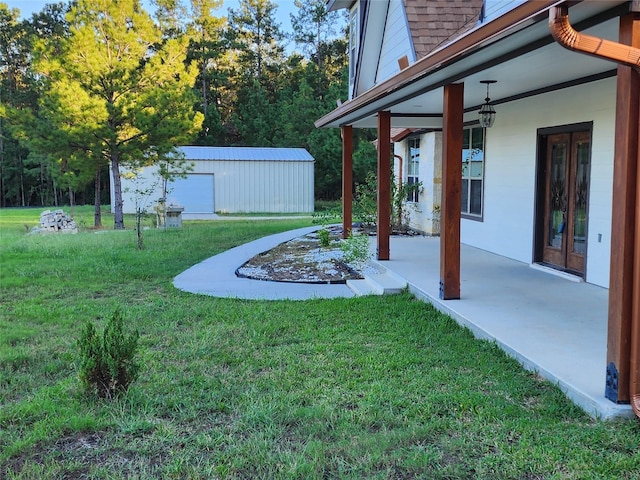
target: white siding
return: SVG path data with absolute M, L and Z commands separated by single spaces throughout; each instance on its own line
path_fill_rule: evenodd
M 379 64 L 376 79 L 377 84 L 389 78 L 400 71 L 397 60 L 406 55 L 412 64 L 415 60 L 410 38 L 406 17 L 401 0 L 392 0 L 390 3 L 383 38 Z
M 224 213 L 247 212 L 290 213 L 313 211 L 313 162 L 281 162 L 245 161 L 241 162 L 225 161 L 215 162 L 216 176 L 215 199 L 216 211 Z
M 382 45 L 388 7 L 388 1 L 380 1 L 368 2 L 368 12 L 365 19 L 366 25 L 362 26 L 363 30 L 363 38 L 360 47 L 363 50 L 357 54 L 360 61 L 357 65 L 357 83 L 354 97 L 369 89 L 375 85 Z
M 497 18 L 520 4 L 524 3 L 525 0 L 484 0 L 484 11 L 485 17 L 482 22 L 485 23 L 494 19 Z
M 139 207 L 142 211 L 152 212 L 153 207 L 162 195 L 162 185 L 160 179 L 157 175 L 158 168 L 154 166 L 138 170 L 136 176 L 132 178 L 132 172 L 125 169 L 121 168 L 121 180 L 123 207 L 123 213 L 128 214 L 134 214 Z M 115 195 L 114 197 L 113 179 L 110 167 L 110 184 L 111 212 L 114 213 Z
M 484 221 L 462 220 L 462 241 L 467 244 L 528 263 L 533 261 L 534 220 L 537 129 L 569 124 L 593 121 L 586 280 L 597 285 L 608 287 L 609 272 L 615 104 L 615 79 L 613 78 L 496 106 L 497 114 L 495 127 L 487 130 L 486 143 L 486 155 Z M 603 234 L 600 242 L 597 234 Z

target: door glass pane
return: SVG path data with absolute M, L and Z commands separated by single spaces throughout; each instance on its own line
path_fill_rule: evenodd
M 567 156 L 567 149 L 566 144 L 560 143 L 552 146 L 551 161 L 550 160 L 549 202 L 548 245 L 555 248 L 561 248 L 562 244 L 562 236 L 565 226 L 564 211 L 566 210 L 565 187 L 565 175 Z
M 586 252 L 586 220 L 589 164 L 589 154 L 590 146 L 589 142 L 581 142 L 576 145 L 576 174 L 574 214 L 573 252 L 584 255 Z

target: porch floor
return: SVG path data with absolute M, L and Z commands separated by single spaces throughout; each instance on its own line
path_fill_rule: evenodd
M 523 364 L 525 368 L 536 372 L 559 386 L 567 396 L 592 416 L 603 419 L 634 416 L 630 405 L 617 405 L 604 397 L 606 361 L 608 290 L 564 276 L 465 245 L 461 249 L 461 300 L 439 300 L 439 237 L 399 237 L 390 238 L 390 260 L 376 262 L 407 280 L 411 292 L 449 315 L 472 331 L 476 337 L 493 340 L 504 350 Z M 371 245 L 375 252 L 375 236 Z

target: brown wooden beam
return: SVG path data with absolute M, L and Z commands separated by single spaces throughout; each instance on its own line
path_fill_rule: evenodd
M 640 74 L 635 68 L 619 65 L 617 75 L 616 126 L 614 156 L 610 273 L 608 319 L 606 397 L 617 403 L 625 403 L 629 401 L 630 351 L 634 285 L 633 278 L 634 262 L 640 261 L 635 243 L 636 220 L 640 206 L 636 204 L 638 185 L 637 177 L 639 116 Z M 632 13 L 622 17 L 620 23 L 620 43 L 640 47 L 640 21 L 637 14 Z
M 391 208 L 391 138 L 391 116 L 389 111 L 383 111 L 378 113 L 378 141 L 377 164 L 378 182 L 377 205 L 377 260 L 389 260 L 390 254 Z
M 630 349 L 630 358 L 629 395 L 632 408 L 636 416 L 640 417 L 640 118 L 638 122 L 637 146 L 636 151 L 637 156 L 636 163 L 638 166 L 637 173 L 636 206 L 635 251 L 633 290 L 632 299 L 633 297 Z M 638 95 L 638 111 L 640 117 L 640 95 Z M 640 16 L 636 19 L 640 22 Z M 640 83 L 637 89 L 640 90 Z
M 462 154 L 464 100 L 464 84 L 452 84 L 444 86 L 443 130 L 443 150 L 441 220 L 440 249 L 440 298 L 445 300 L 460 299 L 460 233 Z
M 341 130 L 342 136 L 342 200 L 343 222 L 343 239 L 348 238 L 352 230 L 352 216 L 353 194 L 352 177 L 353 179 L 353 130 L 352 126 L 343 126 Z

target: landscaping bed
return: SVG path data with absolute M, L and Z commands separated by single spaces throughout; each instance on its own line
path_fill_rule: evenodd
M 314 232 L 281 244 L 274 248 L 253 257 L 237 269 L 236 273 L 239 277 L 260 280 L 301 283 L 320 283 L 341 284 L 350 279 L 363 279 L 364 268 L 373 268 L 366 265 L 358 266 L 347 262 L 340 247 L 340 239 L 342 235 L 342 227 L 329 227 L 329 246 L 323 246 L 318 233 Z

